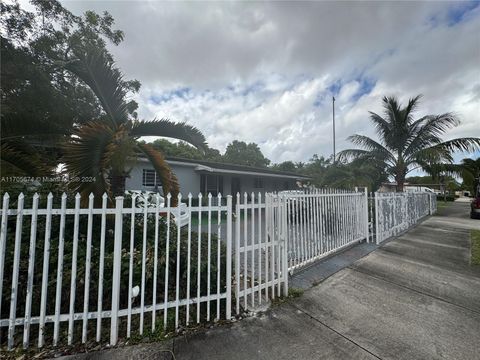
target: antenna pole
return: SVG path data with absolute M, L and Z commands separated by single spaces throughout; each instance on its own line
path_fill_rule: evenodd
M 332 101 L 333 119 L 333 164 L 335 164 L 336 160 L 336 151 L 335 134 L 335 97 L 332 97 Z

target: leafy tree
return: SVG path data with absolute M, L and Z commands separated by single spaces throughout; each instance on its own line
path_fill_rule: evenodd
M 411 177 L 407 177 L 406 180 L 409 184 L 420 185 L 430 185 L 434 184 L 434 180 L 433 180 L 432 176 L 415 176 Z
M 257 144 L 253 143 L 246 143 L 242 141 L 235 140 L 227 146 L 226 151 L 223 157 L 224 162 L 236 164 L 243 165 L 258 167 L 266 167 L 270 164 L 270 160 L 265 157 L 262 153 L 260 149 Z
M 187 159 L 206 160 L 215 161 L 219 162 L 223 160 L 219 150 L 208 147 L 207 145 L 203 152 L 195 147 L 194 147 L 183 141 L 181 141 L 174 143 L 168 140 L 164 139 L 158 139 L 150 143 L 151 146 L 160 151 L 166 156 L 178 157 Z
M 272 167 L 271 167 L 273 170 L 289 172 L 295 172 L 298 170 L 294 162 L 292 161 L 284 161 L 284 162 L 277 164 L 272 165 Z
M 342 188 L 367 187 L 371 190 L 377 189 L 388 179 L 384 171 L 376 166 L 376 164 L 357 159 L 349 163 L 338 161 L 334 164 L 330 164 L 319 177 L 314 178 L 314 183 L 318 186 L 338 187 Z
M 165 139 L 158 139 L 150 143 L 151 146 L 160 151 L 166 156 L 170 156 L 179 157 L 187 159 L 198 159 L 196 160 L 202 159 L 202 152 L 196 148 L 183 142 L 174 143 Z
M 160 176 L 165 193 L 171 192 L 175 201 L 178 190 L 178 183 L 160 152 L 148 145 L 136 141 L 143 136 L 160 136 L 176 138 L 190 143 L 200 148 L 205 146 L 205 138 L 196 128 L 183 124 L 177 124 L 166 120 L 138 121 L 136 111 L 137 103 L 127 100 L 129 94 L 139 90 L 140 82 L 125 80 L 106 47 L 107 41 L 117 45 L 123 40 L 123 32 L 112 29 L 114 19 L 106 11 L 102 16 L 88 10 L 82 18 L 71 14 L 56 0 L 32 0 L 35 9 L 33 13 L 23 11 L 16 2 L 2 5 L 2 59 L 7 58 L 7 63 L 2 62 L 2 80 L 7 85 L 2 87 L 2 120 L 2 162 L 27 173 L 36 173 L 49 164 L 64 163 L 71 178 L 71 190 L 99 195 L 106 191 L 111 197 L 123 193 L 128 165 L 139 153 L 148 158 Z M 51 148 L 58 154 L 48 161 L 42 156 L 33 157 L 38 149 Z M 37 163 L 42 166 L 33 167 Z
M 460 170 L 463 181 L 464 186 L 465 186 L 470 190 L 472 194 L 476 194 L 480 185 L 480 157 L 476 159 L 464 158 L 460 166 Z
M 448 130 L 459 125 L 460 121 L 453 114 L 449 113 L 438 115 L 428 115 L 415 120 L 414 113 L 418 105 L 420 96 L 410 99 L 405 107 L 401 106 L 395 97 L 384 97 L 383 102 L 385 113 L 384 117 L 370 111 L 370 118 L 379 137 L 379 141 L 363 135 L 350 135 L 349 140 L 364 149 L 350 149 L 342 151 L 339 155 L 340 159 L 346 159 L 350 158 L 366 160 L 375 163 L 377 167 L 385 169 L 387 174 L 394 177 L 397 184 L 397 191 L 403 191 L 406 175 L 414 169 L 419 167 L 424 168 L 433 163 L 453 163 L 452 152 L 457 151 L 473 151 L 480 148 L 480 137 L 461 138 L 445 141 L 441 138 Z
M 0 20 L 1 26 L 1 111 L 1 169 L 3 175 L 46 175 L 51 172 L 58 162 L 61 152 L 58 145 L 74 131 L 75 127 L 101 115 L 101 105 L 89 87 L 68 71 L 61 64 L 69 61 L 73 48 L 87 44 L 103 49 L 111 57 L 106 50 L 106 41 L 117 45 L 123 40 L 122 31 L 112 29 L 114 19 L 106 11 L 102 16 L 90 11 L 82 17 L 75 16 L 61 6 L 58 1 L 33 0 L 34 12 L 28 12 L 22 9 L 17 2 L 2 2 Z M 124 86 L 131 91 L 138 91 L 139 85 L 138 81 L 125 81 Z M 128 107 L 130 114 L 135 115 L 136 103 L 130 100 Z
M 316 154 L 314 154 L 307 164 L 306 162 L 303 167 L 299 167 L 299 171 L 303 174 L 312 177 L 314 182 L 318 184 L 322 183 L 322 180 L 325 175 L 328 168 L 332 165 L 331 160 L 321 156 L 320 157 Z

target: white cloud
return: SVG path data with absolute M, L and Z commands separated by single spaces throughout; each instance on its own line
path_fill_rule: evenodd
M 294 160 L 305 161 L 314 153 L 328 156 L 332 152 L 331 99 L 333 88 L 336 98 L 337 150 L 350 146 L 344 139 L 354 132 L 373 135 L 368 119 L 368 111 L 381 112 L 381 98 L 386 95 L 397 95 L 403 101 L 420 93 L 425 94 L 418 115 L 454 111 L 463 121 L 463 125 L 451 132 L 449 136 L 480 136 L 480 6 L 473 8 L 469 3 L 427 2 L 264 2 L 139 2 L 119 1 L 76 2 L 64 1 L 65 6 L 76 13 L 89 9 L 110 11 L 126 36 L 125 42 L 111 51 L 128 78 L 138 78 L 144 85 L 136 98 L 140 106 L 140 115 L 145 118 L 168 117 L 177 121 L 186 121 L 200 128 L 206 135 L 210 145 L 222 150 L 233 139 L 257 142 L 264 153 L 274 161 Z

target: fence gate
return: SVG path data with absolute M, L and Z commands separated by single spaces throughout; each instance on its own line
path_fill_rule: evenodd
M 235 296 L 236 312 L 240 314 L 240 308 L 248 309 L 259 305 L 275 297 L 288 294 L 288 274 L 286 228 L 286 199 L 279 195 L 267 193 L 263 203 L 261 193 L 256 196 L 253 192 L 251 195 L 244 194 L 243 203 L 240 194 L 237 194 L 235 217 Z
M 285 201 L 287 217 L 288 256 L 289 270 L 294 270 L 320 259 L 363 240 L 369 241 L 368 210 L 368 197 L 367 190 L 361 191 L 350 191 L 338 189 L 315 189 L 304 192 L 298 192 L 294 194 L 289 194 Z

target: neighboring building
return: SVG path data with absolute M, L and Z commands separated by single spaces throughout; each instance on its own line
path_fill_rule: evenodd
M 199 160 L 183 159 L 170 157 L 166 159 L 178 179 L 181 193 L 185 198 L 190 192 L 196 198 L 200 192 L 205 195 L 209 193 L 215 196 L 220 193 L 224 196 L 247 192 L 248 194 L 261 192 L 261 193 L 277 191 L 298 189 L 304 183 L 308 182 L 310 178 L 294 173 L 271 170 L 267 168 L 261 168 Z M 126 190 L 157 191 L 162 192 L 161 184 L 152 165 L 147 159 L 139 158 L 132 167 L 130 177 L 126 179 Z

